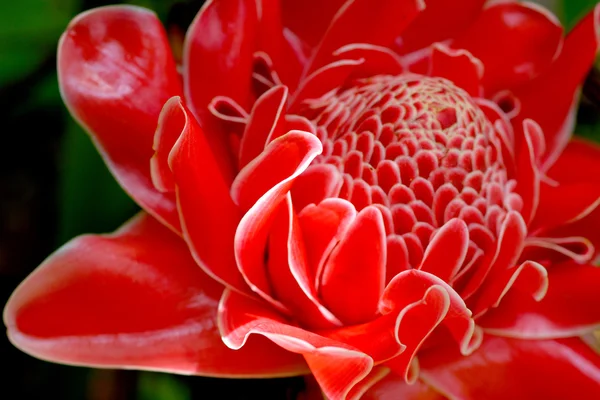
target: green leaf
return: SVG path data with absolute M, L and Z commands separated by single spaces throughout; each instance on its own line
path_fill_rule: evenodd
M 138 393 L 137 400 L 190 400 L 191 396 L 189 388 L 175 376 L 166 374 L 150 372 L 141 372 L 138 383 Z
M 108 232 L 115 229 L 136 212 L 137 206 L 125 193 L 117 183 L 105 165 L 88 135 L 69 117 L 62 150 L 61 165 L 59 233 L 58 237 L 61 243 L 76 235 L 87 232 Z
M 16 1 L 4 1 L 0 15 L 0 80 L 0 87 L 9 82 L 19 80 L 31 73 L 45 60 L 54 54 L 59 37 L 71 18 L 76 14 L 79 4 L 79 0 L 20 0 Z
M 559 15 L 562 19 L 562 21 L 567 31 L 573 28 L 574 25 L 582 18 L 593 9 L 597 2 L 596 0 L 562 0 L 559 8 L 560 12 Z

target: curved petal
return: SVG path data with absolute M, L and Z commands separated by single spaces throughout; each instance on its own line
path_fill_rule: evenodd
M 288 194 L 285 201 L 280 205 L 270 231 L 267 266 L 269 283 L 276 298 L 288 307 L 297 320 L 312 328 L 329 328 L 343 325 L 320 301 L 317 294 L 314 276 L 308 265 L 306 249 L 297 216 L 294 212 L 290 195 Z
M 73 116 L 89 133 L 105 161 L 119 183 L 141 206 L 158 219 L 176 231 L 180 228 L 173 195 L 160 193 L 154 186 L 151 179 L 149 162 L 153 154 L 152 145 L 158 116 L 163 105 L 170 97 L 181 94 L 179 79 L 164 30 L 155 14 L 146 9 L 130 6 L 110 6 L 95 9 L 81 14 L 70 23 L 60 40 L 58 50 L 58 78 L 62 97 Z
M 288 89 L 284 86 L 276 86 L 266 92 L 255 102 L 247 124 L 241 140 L 239 156 L 239 168 L 241 169 L 260 154 L 264 149 L 268 142 L 279 136 L 283 133 L 284 116 L 286 111 L 286 103 L 288 95 Z
M 247 298 L 226 289 L 219 305 L 219 326 L 223 340 L 227 346 L 233 349 L 239 349 L 246 345 L 246 341 L 251 334 L 256 334 L 264 336 L 283 348 L 291 352 L 302 354 L 326 396 L 333 399 L 352 399 L 348 394 L 354 386 L 369 374 L 373 367 L 373 359 L 361 352 L 340 342 L 330 339 L 291 325 L 261 302 Z
M 423 257 L 421 264 L 418 269 L 432 274 L 448 282 L 454 277 L 464 262 L 467 254 L 469 239 L 469 234 L 467 226 L 465 222 L 456 218 L 445 223 L 435 234 L 428 246 Z
M 391 45 L 396 37 L 404 30 L 425 7 L 424 0 L 380 0 L 374 3 L 370 0 L 349 0 L 339 9 L 333 18 L 330 25 L 314 53 L 310 63 L 307 67 L 305 74 L 309 74 L 332 61 L 333 53 L 342 46 L 352 43 L 366 43 L 374 45 L 387 46 Z
M 216 155 L 217 160 L 229 179 L 234 175 L 233 156 L 229 148 L 228 133 L 221 130 L 207 107 L 216 96 L 227 96 L 247 111 L 251 103 L 250 92 L 257 25 L 256 5 L 255 0 L 237 0 L 221 1 L 209 0 L 204 5 L 195 18 L 187 32 L 184 44 L 183 63 L 183 73 L 185 96 L 190 108 L 205 130 L 208 142 Z
M 307 369 L 301 358 L 291 356 L 266 341 L 249 342 L 244 352 L 233 352 L 223 344 L 216 326 L 217 306 L 223 287 L 203 273 L 191 258 L 184 242 L 150 216 L 142 214 L 111 235 L 87 235 L 74 239 L 51 256 L 16 289 L 3 312 L 10 340 L 20 349 L 39 358 L 71 364 L 143 369 L 214 376 L 284 376 L 304 373 Z
M 549 270 L 548 276 L 549 286 L 546 295 L 541 301 L 537 302 L 529 295 L 515 291 L 507 294 L 498 308 L 491 310 L 478 320 L 478 324 L 483 327 L 486 332 L 496 335 L 526 339 L 548 339 L 579 336 L 591 331 L 600 327 L 600 296 L 598 296 L 598 287 L 600 287 L 600 268 L 590 265 L 579 265 L 572 262 L 559 265 L 553 265 Z
M 514 90 L 515 95 L 521 100 L 521 118 L 531 118 L 539 123 L 544 133 L 546 140 L 546 151 L 542 159 L 544 170 L 548 169 L 556 160 L 567 143 L 573 131 L 578 100 L 578 90 L 596 57 L 599 43 L 600 5 L 597 5 L 594 11 L 584 18 L 566 37 L 561 53 L 555 62 L 538 78 Z M 515 122 L 520 125 L 520 120 Z
M 249 290 L 237 268 L 233 254 L 233 242 L 236 228 L 242 215 L 231 199 L 228 186 L 224 179 L 219 166 L 208 144 L 204 131 L 179 98 L 166 104 L 163 112 L 166 116 L 162 120 L 164 129 L 178 130 L 180 134 L 175 144 L 169 153 L 168 160 L 176 187 L 176 195 L 184 236 L 195 259 L 208 275 L 222 283 L 242 291 Z
M 495 400 L 508 399 L 523 400 L 541 398 L 563 399 L 596 397 L 600 392 L 600 357 L 587 345 L 578 338 L 555 340 L 521 340 L 487 336 L 481 347 L 469 357 L 460 356 L 456 351 L 450 348 L 435 348 L 420 355 L 421 371 L 422 379 L 448 397 L 457 399 L 474 400 L 478 399 Z
M 419 380 L 408 385 L 403 378 L 391 372 L 384 378 L 369 389 L 362 398 L 364 400 L 396 400 L 400 399 L 405 400 L 445 400 L 446 398 L 437 392 L 430 386 Z
M 293 0 L 280 0 L 282 4 L 282 15 L 283 25 L 292 31 L 304 42 L 311 47 L 316 46 L 321 40 L 325 32 L 331 23 L 334 16 L 347 0 L 330 0 L 326 1 L 318 0 L 305 0 L 301 1 Z
M 395 41 L 398 54 L 404 54 L 411 53 L 426 47 L 435 42 L 439 42 L 452 38 L 472 25 L 472 24 L 480 14 L 486 0 L 461 0 L 459 5 L 455 1 L 441 0 L 427 0 L 425 9 L 421 12 Z
M 384 289 L 385 282 L 386 238 L 383 219 L 379 210 L 373 206 L 369 206 L 360 211 L 349 227 L 345 235 L 334 249 L 323 269 L 319 291 L 324 302 L 332 312 L 348 325 L 366 322 L 373 318 L 377 312 L 377 306 Z
M 459 87 L 463 89 L 473 97 L 479 97 L 481 94 L 481 81 L 484 74 L 484 66 L 482 62 L 466 50 L 454 50 L 440 43 L 436 43 L 433 47 L 431 58 L 430 76 L 445 78 L 453 82 Z
M 234 252 L 238 267 L 246 281 L 255 292 L 282 311 L 287 309 L 272 297 L 265 267 L 265 252 L 269 235 L 278 207 L 286 197 L 296 179 L 322 150 L 322 146 L 318 138 L 310 133 L 299 131 L 292 131 L 272 141 L 262 153 L 245 167 L 238 175 L 231 189 L 233 199 L 244 210 L 248 210 L 238 225 L 235 236 Z
M 475 327 L 471 312 L 462 299 L 448 284 L 431 274 L 417 270 L 406 270 L 395 276 L 385 289 L 379 307 L 381 314 L 388 314 L 394 310 L 402 309 L 409 304 L 425 299 L 427 293 L 433 286 L 446 292 L 448 299 L 447 312 L 441 322 L 448 328 L 452 336 L 459 345 L 460 351 L 465 355 L 470 353 L 479 346 L 481 339 L 481 331 Z
M 537 76 L 547 68 L 555 58 L 562 44 L 562 28 L 557 18 L 547 10 L 532 3 L 510 2 L 499 2 L 484 9 L 475 22 L 452 43 L 452 47 L 459 49 L 465 49 L 482 61 L 485 67 L 483 82 L 486 93 L 492 94 L 501 89 L 507 89 L 530 80 Z

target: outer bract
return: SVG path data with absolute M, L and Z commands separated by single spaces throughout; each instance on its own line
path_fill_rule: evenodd
M 151 11 L 127 6 L 98 8 L 80 15 L 69 25 L 58 46 L 59 81 L 64 100 L 74 117 L 87 129 L 116 178 L 145 211 L 112 235 L 78 237 L 51 256 L 18 287 L 6 306 L 4 320 L 13 344 L 36 357 L 71 364 L 147 369 L 223 377 L 291 376 L 311 373 L 328 399 L 463 399 L 600 398 L 600 356 L 581 339 L 600 325 L 600 271 L 595 265 L 600 247 L 600 147 L 571 137 L 579 90 L 599 48 L 600 6 L 566 36 L 555 17 L 532 3 L 424 0 L 338 1 L 208 0 L 188 30 L 180 69 L 173 60 L 163 28 Z

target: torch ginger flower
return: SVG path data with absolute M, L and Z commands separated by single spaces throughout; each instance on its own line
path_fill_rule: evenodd
M 425 399 L 588 398 L 600 396 L 600 356 L 582 339 L 600 324 L 600 270 L 594 266 L 600 241 L 600 147 L 571 137 L 580 87 L 594 60 L 599 44 L 600 6 L 565 36 L 557 18 L 535 4 L 510 1 L 372 0 L 215 0 L 206 2 L 187 32 L 179 73 L 160 23 L 151 11 L 128 6 L 98 8 L 76 16 L 61 39 L 58 52 L 59 81 L 64 100 L 74 117 L 87 129 L 117 180 L 145 211 L 112 234 L 79 236 L 52 255 L 18 287 L 6 306 L 4 317 L 10 339 L 20 349 L 39 358 L 77 365 L 134 368 L 223 377 L 270 377 L 312 374 L 328 399 Z

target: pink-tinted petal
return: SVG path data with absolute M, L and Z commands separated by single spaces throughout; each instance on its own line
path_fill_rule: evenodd
M 233 199 L 243 210 L 248 210 L 240 222 L 236 230 L 234 252 L 238 267 L 247 282 L 254 291 L 284 312 L 285 307 L 273 298 L 267 277 L 264 257 L 270 230 L 278 208 L 290 190 L 295 180 L 308 166 L 311 162 L 322 150 L 322 146 L 317 137 L 309 133 L 300 131 L 292 131 L 271 142 L 263 152 L 243 169 L 237 176 L 231 189 Z
M 371 0 L 348 0 L 336 13 L 314 54 L 310 64 L 307 68 L 307 73 L 311 73 L 332 61 L 333 53 L 342 46 L 352 43 L 365 43 L 383 46 L 390 46 L 396 37 L 408 26 L 425 6 L 424 2 L 420 0 L 380 0 L 374 4 Z
M 219 305 L 219 326 L 223 340 L 227 346 L 233 349 L 239 349 L 245 346 L 246 341 L 251 334 L 263 335 L 290 352 L 302 354 L 324 393 L 328 398 L 337 399 L 351 399 L 348 395 L 353 386 L 367 376 L 373 367 L 373 360 L 362 352 L 342 343 L 291 325 L 263 303 L 245 297 L 230 291 L 226 290 Z
M 233 241 L 236 227 L 241 217 L 240 212 L 231 199 L 228 186 L 224 179 L 219 166 L 212 153 L 203 130 L 179 98 L 166 104 L 161 119 L 165 130 L 179 130 L 180 134 L 168 157 L 168 162 L 173 174 L 173 179 L 176 186 L 177 199 L 184 236 L 198 264 L 212 277 L 222 283 L 246 292 L 248 288 L 237 268 L 233 254 Z
M 397 39 L 395 44 L 400 54 L 407 54 L 426 47 L 435 42 L 439 42 L 452 38 L 469 27 L 481 13 L 485 0 L 461 0 L 460 5 L 455 2 L 446 0 L 427 0 L 425 9 L 420 13 Z
M 297 217 L 293 209 L 291 197 L 288 193 L 285 201 L 280 206 L 270 231 L 267 264 L 269 282 L 275 297 L 290 309 L 295 318 L 306 326 L 323 329 L 343 325 L 318 299 L 314 277 L 308 263 L 305 245 Z
M 600 393 L 600 357 L 587 345 L 578 338 L 555 340 L 521 340 L 487 336 L 481 347 L 469 357 L 462 356 L 452 348 L 446 347 L 433 349 L 420 356 L 422 379 L 450 398 L 470 400 L 502 400 L 506 399 L 523 400 L 542 398 L 547 399 L 571 399 L 596 398 Z
M 335 315 L 348 324 L 355 324 L 364 322 L 373 318 L 377 311 L 377 306 L 384 288 L 385 280 L 386 247 L 385 230 L 382 216 L 377 208 L 369 206 L 358 213 L 345 235 L 330 256 L 329 261 L 325 264 L 321 278 L 320 293 L 324 302 Z
M 546 295 L 541 301 L 537 302 L 525 293 L 514 291 L 507 294 L 498 308 L 491 310 L 479 320 L 478 324 L 491 334 L 527 339 L 547 339 L 579 336 L 600 327 L 600 296 L 598 296 L 598 287 L 600 287 L 600 268 L 590 265 L 580 265 L 572 263 L 551 266 L 548 274 L 549 286 Z
M 561 153 L 571 136 L 575 122 L 575 116 L 577 105 L 578 90 L 596 57 L 599 40 L 600 6 L 596 6 L 595 10 L 587 16 L 570 32 L 566 38 L 561 52 L 557 60 L 551 65 L 549 69 L 536 79 L 515 90 L 515 94 L 521 101 L 522 108 L 521 113 L 522 118 L 531 118 L 539 123 L 545 135 L 547 150 L 542 159 L 544 170 L 548 169 Z
M 285 86 L 276 86 L 265 93 L 255 102 L 242 138 L 239 156 L 239 167 L 242 168 L 261 153 L 270 139 L 280 136 L 283 130 L 283 115 L 286 109 L 285 104 L 287 100 L 288 91 Z
M 418 269 L 431 273 L 436 276 L 447 282 L 455 275 L 463 264 L 467 253 L 469 241 L 469 234 L 467 226 L 464 221 L 457 219 L 452 219 L 444 224 L 437 232 L 427 247 L 421 264 Z
M 152 145 L 158 116 L 163 105 L 170 97 L 181 94 L 181 87 L 166 35 L 156 15 L 145 9 L 129 6 L 112 6 L 95 9 L 81 14 L 72 21 L 61 38 L 58 50 L 58 78 L 62 96 L 67 106 L 76 120 L 88 131 L 107 164 L 120 184 L 143 208 L 176 231 L 179 227 L 174 196 L 160 193 L 152 183 L 149 161 L 153 154 Z
M 195 18 L 187 32 L 184 45 L 183 64 L 183 72 L 185 96 L 190 108 L 205 130 L 208 141 L 228 181 L 234 174 L 233 161 L 234 157 L 229 148 L 228 133 L 220 129 L 208 107 L 215 96 L 227 96 L 248 111 L 250 104 L 250 92 L 257 25 L 256 4 L 254 0 L 235 0 L 221 1 L 209 0 L 204 5 Z
M 483 84 L 487 92 L 492 94 L 501 89 L 509 88 L 530 80 L 545 70 L 556 56 L 562 44 L 562 28 L 555 16 L 545 9 L 532 3 L 522 3 L 509 1 L 491 5 L 485 9 L 473 24 L 451 44 L 454 48 L 467 50 L 484 63 L 485 69 Z
M 394 373 L 390 373 L 366 392 L 362 399 L 365 400 L 396 400 L 400 399 L 405 400 L 445 400 L 446 398 L 437 392 L 430 386 L 419 380 L 408 385 L 403 378 Z
M 89 235 L 76 238 L 52 255 L 18 287 L 5 308 L 4 319 L 10 340 L 22 350 L 39 358 L 70 364 L 145 369 L 191 374 L 218 376 L 280 376 L 301 374 L 307 370 L 301 358 L 291 356 L 266 341 L 249 342 L 244 352 L 233 352 L 223 344 L 216 325 L 217 306 L 223 287 L 202 272 L 191 257 L 184 242 L 147 214 L 135 218 L 113 234 L 98 236 Z
M 435 44 L 431 56 L 431 67 L 430 76 L 446 78 L 453 82 L 472 96 L 477 97 L 481 95 L 481 80 L 484 73 L 484 67 L 481 61 L 465 50 L 454 50 L 442 44 Z

